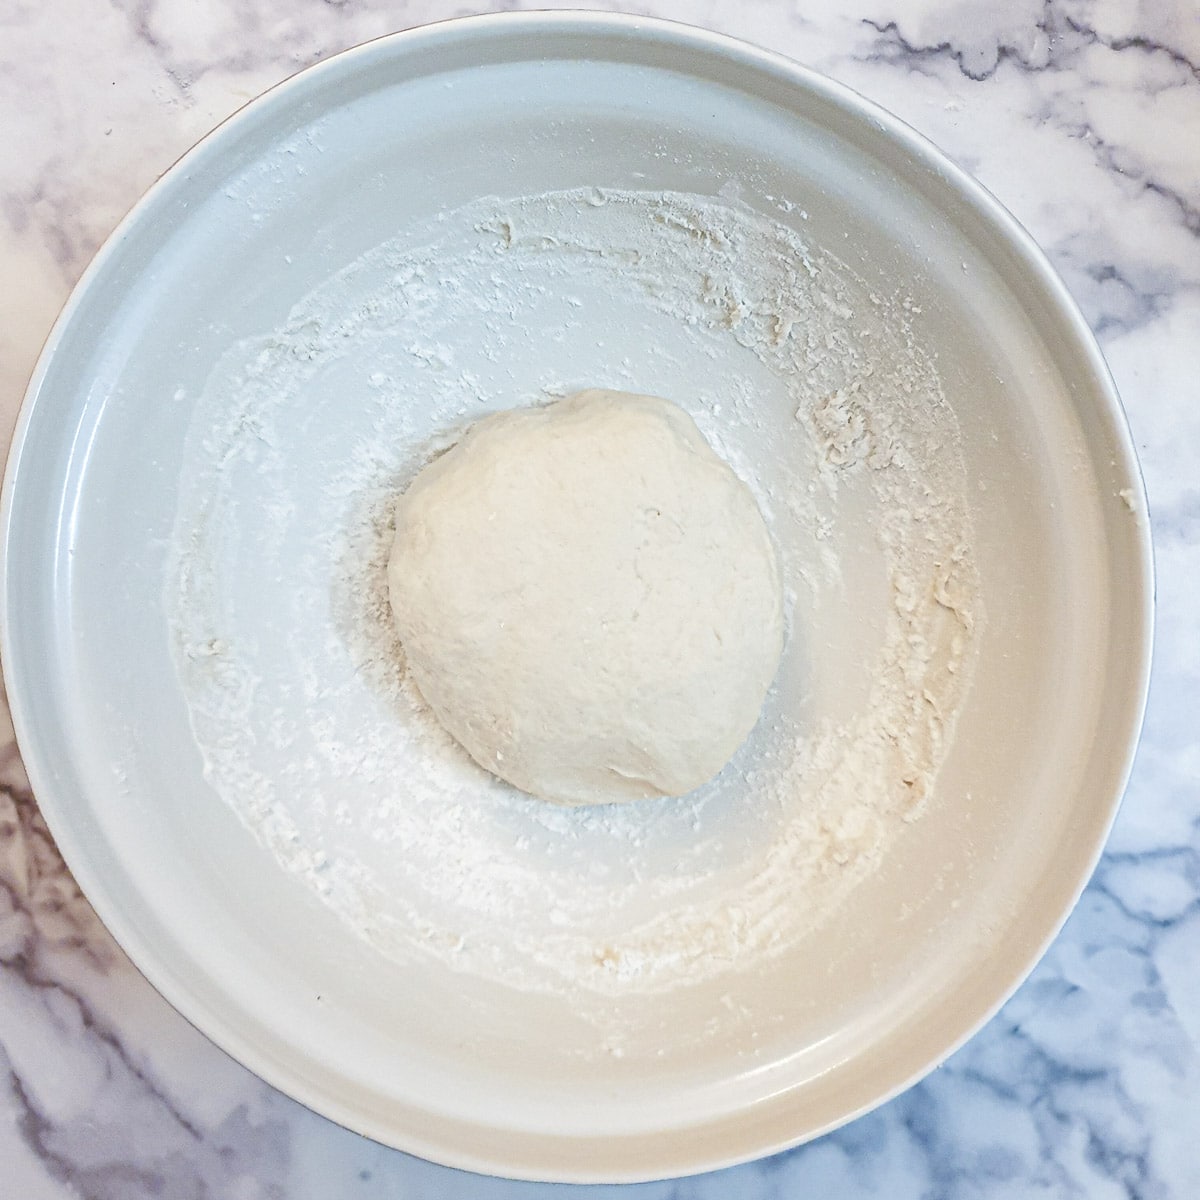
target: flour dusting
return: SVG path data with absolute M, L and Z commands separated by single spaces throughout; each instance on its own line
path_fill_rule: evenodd
M 901 294 L 881 295 L 790 227 L 731 200 L 590 189 L 476 203 L 375 248 L 313 291 L 275 332 L 231 348 L 196 400 L 166 588 L 175 657 L 210 784 L 261 841 L 381 954 L 422 958 L 524 989 L 561 993 L 599 1022 L 607 995 L 690 986 L 789 950 L 826 920 L 929 804 L 970 679 L 982 619 L 958 429 L 921 334 L 921 312 Z M 483 414 L 593 387 L 661 395 L 683 406 L 758 497 L 781 555 L 790 611 L 785 660 L 756 732 L 717 779 L 685 797 L 570 811 L 528 798 L 479 769 L 440 727 L 411 685 L 389 615 L 385 569 L 396 497 L 416 472 Z

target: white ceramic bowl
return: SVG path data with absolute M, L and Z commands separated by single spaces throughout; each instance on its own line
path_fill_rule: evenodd
M 647 1179 L 708 1169 L 788 1147 L 847 1121 L 911 1084 L 974 1032 L 1023 979 L 1063 921 L 1095 865 L 1125 783 L 1144 705 L 1151 638 L 1151 558 L 1144 494 L 1119 403 L 1095 343 L 1064 288 L 1028 237 L 989 196 L 910 130 L 851 92 L 771 54 L 687 27 L 623 17 L 558 12 L 459 20 L 372 42 L 305 71 L 251 104 L 193 149 L 147 194 L 98 254 L 54 329 L 30 385 L 7 471 L 4 496 L 3 657 L 19 741 L 43 812 L 80 885 L 132 960 L 187 1018 L 263 1078 L 347 1127 L 439 1162 L 518 1177 L 582 1181 Z M 205 776 L 172 652 L 168 614 L 183 484 L 218 450 L 188 427 L 216 369 L 276 328 L 311 290 L 375 246 L 482 197 L 585 187 L 731 195 L 791 226 L 818 252 L 831 251 L 869 287 L 902 292 L 960 429 L 982 609 L 975 675 L 929 809 L 807 940 L 714 986 L 631 994 L 628 1043 L 606 1054 L 568 996 L 532 992 L 431 961 L 395 961 L 358 937 L 248 833 Z M 624 363 L 623 381 L 669 391 L 670 372 L 626 320 L 621 288 L 587 294 L 591 315 L 526 348 L 525 366 L 504 361 L 516 404 L 547 383 L 602 383 L 604 363 Z M 314 479 L 339 455 L 338 429 L 354 427 L 366 384 L 288 446 Z M 230 583 L 260 590 L 263 637 L 293 585 L 278 554 L 275 577 Z M 700 393 L 715 370 L 676 354 L 679 389 Z M 483 336 L 468 324 L 447 354 Z M 762 411 L 783 402 L 767 382 Z

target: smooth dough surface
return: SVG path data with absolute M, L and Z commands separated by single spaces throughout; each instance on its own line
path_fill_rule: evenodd
M 481 766 L 537 797 L 568 804 L 605 803 L 689 792 L 716 774 L 751 732 L 777 669 L 783 645 L 783 603 L 778 565 L 765 523 L 751 491 L 710 447 L 689 416 L 667 400 L 591 389 L 545 406 L 504 412 L 480 420 L 456 445 L 421 471 L 396 505 L 396 534 L 387 571 L 393 616 L 417 687 L 443 724 Z

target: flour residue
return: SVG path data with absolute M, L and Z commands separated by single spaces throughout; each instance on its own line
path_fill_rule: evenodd
M 312 292 L 274 333 L 233 347 L 197 399 L 166 587 L 177 665 L 210 784 L 279 860 L 384 955 L 431 960 L 515 986 L 574 995 L 580 1011 L 602 1019 L 605 994 L 693 985 L 790 949 L 831 915 L 930 802 L 969 683 L 981 616 L 959 436 L 911 300 L 878 293 L 783 222 L 716 198 L 594 190 L 479 202 L 372 250 Z M 685 797 L 594 809 L 562 810 L 522 795 L 479 769 L 441 729 L 411 685 L 389 617 L 385 570 L 395 498 L 418 468 L 487 411 L 548 400 L 589 385 L 663 395 L 684 407 L 759 498 L 782 556 L 791 626 L 780 677 L 754 734 L 718 779 Z

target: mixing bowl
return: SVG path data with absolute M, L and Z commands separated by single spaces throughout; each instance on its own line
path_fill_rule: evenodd
M 838 1126 L 912 1084 L 979 1028 L 1027 974 L 1062 923 L 1096 863 L 1127 777 L 1145 700 L 1151 633 L 1151 561 L 1144 493 L 1118 399 L 1089 329 L 1036 246 L 995 201 L 910 129 L 852 92 L 775 55 L 678 24 L 560 12 L 468 18 L 383 38 L 308 69 L 253 102 L 196 146 L 150 190 L 99 252 L 53 330 L 30 385 L 6 473 L 3 515 L 3 656 L 18 738 L 42 811 L 81 888 L 140 970 L 193 1024 L 270 1083 L 354 1131 L 447 1164 L 518 1177 L 582 1181 L 647 1179 L 700 1171 L 782 1149 Z M 453 750 L 427 725 L 395 752 L 386 731 L 424 720 L 389 658 L 376 585 L 390 502 L 411 471 L 480 413 L 588 386 L 619 386 L 677 399 L 761 496 L 791 574 L 791 658 L 753 743 L 712 794 L 613 812 L 543 813 L 454 764 L 440 793 L 430 781 Z M 607 885 L 671 913 L 641 959 L 615 942 L 573 966 L 570 873 L 589 897 Z M 822 777 L 823 814 L 782 853 L 777 830 L 802 818 L 822 746 L 851 746 Z M 861 490 L 911 465 L 947 481 L 945 505 L 931 489 Z M 437 885 L 476 922 L 459 934 L 422 901 Z M 931 623 L 898 660 L 878 658 L 919 609 Z M 892 551 L 902 545 L 934 573 L 912 590 Z M 940 661 L 946 697 L 904 673 Z M 790 729 L 800 748 L 781 768 L 777 750 Z M 872 808 L 875 781 L 902 796 Z M 517 899 L 484 895 L 511 876 Z

